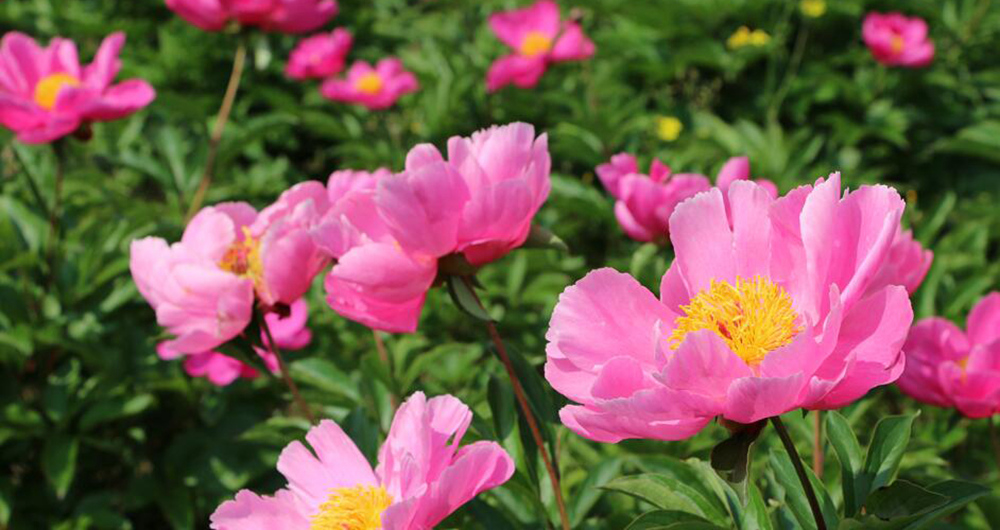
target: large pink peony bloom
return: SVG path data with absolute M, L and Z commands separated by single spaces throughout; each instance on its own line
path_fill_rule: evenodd
M 550 161 L 545 134 L 536 138 L 533 126 L 519 123 L 476 132 L 471 138 L 453 137 L 448 141 L 448 161 L 431 144 L 414 147 L 407 156 L 405 172 L 376 179 L 366 174 L 343 174 L 330 182 L 331 196 L 338 195 L 317 232 L 317 243 L 338 261 L 326 279 L 329 305 L 341 315 L 376 329 L 393 332 L 414 332 L 427 293 L 438 275 L 440 258 L 459 253 L 474 267 L 493 261 L 525 243 L 533 217 L 550 192 Z
M 888 66 L 900 66 L 914 68 L 926 66 L 932 61 L 935 53 L 935 46 L 927 35 L 928 29 L 925 20 L 915 17 L 910 18 L 896 12 L 885 14 L 873 12 L 866 15 L 863 23 L 862 34 L 864 41 L 877 61 Z
M 5 33 L 0 44 L 0 124 L 16 133 L 19 140 L 25 143 L 48 143 L 70 134 L 88 122 L 116 120 L 127 116 L 148 105 L 155 97 L 155 90 L 146 81 L 134 79 L 111 85 L 121 66 L 118 56 L 125 42 L 125 34 L 118 32 L 104 39 L 91 64 L 84 67 L 80 65 L 75 44 L 70 39 L 54 38 L 46 48 L 42 48 L 29 36 L 16 32 Z
M 326 33 L 312 36 L 299 42 L 291 53 L 286 69 L 286 74 L 293 79 L 327 78 L 340 73 L 343 69 L 346 57 L 352 45 L 353 40 L 349 30 L 338 28 L 331 33 Z
M 712 187 L 708 178 L 698 174 L 673 174 L 670 168 L 657 159 L 653 161 L 648 175 L 640 174 L 635 157 L 625 152 L 612 157 L 610 162 L 597 167 L 596 172 L 607 190 L 616 199 L 615 215 L 626 234 L 637 241 L 664 243 L 669 239 L 669 219 L 676 206 L 685 200 Z M 728 160 L 717 177 L 717 185 L 725 197 L 729 186 L 733 181 L 750 179 L 749 160 L 745 157 L 735 157 Z M 768 180 L 757 180 L 773 198 L 777 196 L 777 188 Z
M 739 423 L 752 423 L 799 408 L 830 409 L 845 406 L 876 386 L 893 382 L 904 369 L 901 347 L 913 316 L 905 288 L 893 285 L 868 293 L 871 279 L 884 262 L 898 230 L 904 203 L 894 190 L 876 185 L 841 195 L 840 174 L 832 174 L 828 180 L 798 188 L 775 200 L 762 185 L 744 180 L 729 185 L 730 215 L 719 189 L 704 192 L 678 206 L 671 218 L 671 238 L 677 258 L 663 277 L 658 299 L 631 277 L 607 268 L 594 271 L 561 294 L 548 330 L 546 377 L 556 390 L 578 404 L 562 409 L 561 420 L 578 434 L 597 441 L 616 442 L 627 438 L 680 439 L 692 436 L 717 416 Z
M 492 92 L 510 84 L 523 88 L 534 87 L 550 63 L 584 60 L 595 53 L 595 44 L 585 36 L 580 26 L 575 22 L 561 22 L 558 4 L 550 0 L 542 0 L 529 7 L 494 14 L 489 17 L 490 28 L 501 41 L 516 51 L 495 61 L 487 73 L 487 89 Z
M 264 30 L 286 33 L 305 33 L 319 28 L 336 15 L 338 8 L 336 0 L 166 0 L 167 7 L 192 24 L 206 31 L 221 31 L 232 20 L 242 25 L 258 27 Z
M 379 61 L 375 67 L 364 61 L 356 61 L 348 71 L 346 79 L 330 79 L 324 82 L 320 89 L 321 94 L 326 98 L 336 101 L 358 104 L 372 110 L 379 110 L 391 107 L 402 96 L 417 91 L 419 84 L 414 74 L 404 69 L 401 61 L 393 56 Z
M 319 183 L 311 182 L 298 185 L 285 192 L 277 202 L 259 213 L 246 203 L 226 203 L 202 209 L 189 223 L 180 242 L 170 245 L 161 238 L 149 237 L 132 242 L 130 268 L 139 291 L 155 309 L 158 322 L 177 338 L 164 343 L 168 350 L 186 354 L 194 354 L 210 351 L 239 334 L 249 323 L 256 300 L 266 310 L 278 304 L 291 304 L 303 296 L 317 273 L 325 266 L 327 259 L 318 249 L 310 233 L 315 224 L 328 207 L 326 189 Z
M 387 530 L 423 530 L 432 528 L 461 506 L 482 492 L 500 486 L 512 476 L 515 467 L 509 455 L 495 442 L 481 441 L 459 448 L 459 443 L 472 419 L 472 411 L 458 399 L 449 395 L 427 399 L 419 392 L 409 398 L 397 412 L 386 440 L 379 452 L 378 466 L 373 470 L 362 454 L 337 424 L 327 420 L 310 430 L 306 437 L 311 449 L 296 441 L 288 445 L 280 455 L 277 466 L 289 484 L 272 496 L 260 496 L 247 490 L 239 491 L 234 500 L 223 503 L 210 518 L 213 530 L 260 530 L 264 529 L 305 530 L 316 528 L 383 528 Z
M 184 356 L 184 369 L 191 377 L 204 377 L 217 386 L 227 386 L 239 378 L 255 378 L 259 376 L 259 372 L 251 366 L 237 359 L 216 351 L 210 351 Z M 298 350 L 307 346 L 311 341 L 311 332 L 307 326 L 308 308 L 304 300 L 299 300 L 290 305 L 287 317 L 275 312 L 267 313 L 265 317 L 276 345 L 283 350 Z M 275 354 L 258 346 L 254 346 L 255 353 L 260 356 L 269 370 L 274 373 L 279 373 L 279 363 Z M 169 360 L 185 355 L 171 350 L 165 342 L 157 347 L 157 351 L 161 358 Z M 266 334 L 261 330 L 261 344 L 268 344 Z
M 969 313 L 966 333 L 945 318 L 933 317 L 921 320 L 914 325 L 904 346 L 906 354 L 906 368 L 897 383 L 905 393 L 920 401 L 942 407 L 954 407 L 967 417 L 980 418 L 1000 413 L 1000 293 L 994 292 L 983 298 Z

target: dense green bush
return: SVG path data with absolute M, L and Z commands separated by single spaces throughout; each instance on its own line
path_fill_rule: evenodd
M 561 291 L 592 268 L 605 265 L 628 271 L 654 289 L 672 256 L 670 250 L 632 242 L 623 235 L 593 169 L 619 151 L 660 158 L 678 171 L 714 174 L 729 155 L 749 155 L 754 175 L 774 180 L 782 191 L 840 170 L 849 186 L 878 182 L 893 185 L 908 199 L 906 222 L 937 257 L 928 278 L 912 299 L 917 318 L 936 314 L 961 322 L 974 301 L 1000 284 L 1000 6 L 987 0 L 830 0 L 822 17 L 806 17 L 792 0 L 565 0 L 598 47 L 592 60 L 553 66 L 535 89 L 485 93 L 484 75 L 491 62 L 506 51 L 485 26 L 488 14 L 519 3 L 505 0 L 343 0 L 332 25 L 348 27 L 356 37 L 351 57 L 372 60 L 396 53 L 419 78 L 422 89 L 385 112 L 372 112 L 323 100 L 315 83 L 297 83 L 283 76 L 284 61 L 297 38 L 274 34 L 249 34 L 250 63 L 220 150 L 217 174 L 206 203 L 243 199 L 261 207 L 294 182 L 324 178 L 335 169 L 401 168 L 406 151 L 419 141 L 437 144 L 495 123 L 525 121 L 550 134 L 554 190 L 536 220 L 566 241 L 572 251 L 518 250 L 480 274 L 490 314 L 539 382 L 548 317 Z M 149 234 L 177 240 L 205 162 L 209 129 L 226 85 L 236 37 L 202 32 L 179 19 L 158 0 L 6 0 L 0 4 L 0 31 L 19 30 L 45 41 L 57 34 L 75 39 L 87 61 L 107 32 L 126 31 L 122 77 L 144 77 L 159 94 L 151 107 L 123 121 L 95 125 L 91 142 L 69 142 L 58 260 L 46 255 L 55 161 L 51 147 L 21 145 L 5 130 L 0 136 L 0 528 L 205 528 L 209 513 L 241 487 L 269 493 L 283 484 L 273 465 L 281 448 L 306 432 L 279 378 L 243 379 L 224 389 L 185 375 L 179 363 L 160 361 L 153 349 L 162 332 L 128 274 L 128 242 Z M 529 437 L 521 438 L 509 382 L 490 352 L 485 328 L 456 308 L 442 288 L 432 292 L 418 334 L 388 337 L 391 369 L 379 362 L 370 331 L 329 311 L 318 284 L 310 295 L 312 345 L 290 355 L 292 375 L 313 407 L 341 424 L 371 458 L 391 419 L 393 400 L 416 391 L 454 394 L 474 408 L 473 438 L 498 439 L 515 456 L 519 471 L 506 486 L 477 498 L 446 522 L 446 528 L 543 528 L 559 520 Z M 623 528 L 653 506 L 697 512 L 717 524 L 730 524 L 724 488 L 704 462 L 726 431 L 719 426 L 685 442 L 594 444 L 563 428 L 554 414 L 564 399 L 542 383 L 542 413 L 555 442 L 572 523 L 577 528 Z M 924 487 L 952 477 L 991 486 L 993 491 L 934 528 L 1000 528 L 1000 476 L 990 420 L 968 420 L 954 411 L 922 406 L 887 386 L 827 420 L 845 422 L 865 444 L 880 418 L 919 410 L 898 476 Z M 861 18 L 869 11 L 901 10 L 927 19 L 938 56 L 928 69 L 901 70 L 878 65 L 861 42 Z M 783 478 L 791 468 L 775 436 L 764 436 L 758 445 L 749 516 L 740 527 L 783 528 L 797 528 L 801 506 Z M 840 451 L 828 444 L 824 481 L 834 503 L 842 505 Z M 681 477 L 693 492 L 663 493 L 634 477 L 642 472 Z M 771 34 L 765 45 L 728 49 L 725 40 L 742 25 Z M 789 414 L 786 420 L 804 456 L 811 455 L 812 418 Z M 684 126 L 675 141 L 657 136 L 659 117 L 676 117 Z M 651 516 L 637 528 L 667 528 Z M 688 469 L 676 459 L 701 458 Z

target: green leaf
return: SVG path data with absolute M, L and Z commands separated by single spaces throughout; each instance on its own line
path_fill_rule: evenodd
M 936 508 L 949 500 L 946 496 L 932 492 L 905 480 L 898 480 L 888 486 L 876 490 L 870 494 L 865 504 L 866 512 L 885 520 L 917 514 Z
M 571 497 L 568 508 L 570 519 L 571 527 L 576 528 L 580 527 L 589 512 L 600 498 L 604 491 L 602 488 L 615 477 L 619 475 L 623 462 L 623 458 L 611 458 L 601 462 L 588 471 L 586 479 L 577 490 L 577 494 Z
M 42 449 L 42 469 L 46 478 L 60 500 L 64 498 L 74 478 L 79 447 L 79 440 L 75 437 L 65 434 L 55 434 L 47 438 Z
M 449 293 L 456 306 L 468 315 L 480 320 L 488 322 L 492 321 L 492 318 L 486 310 L 480 303 L 477 297 L 463 278 L 459 276 L 449 275 L 446 281 Z
M 863 470 L 858 482 L 858 499 L 862 502 L 870 492 L 887 485 L 897 470 L 909 441 L 912 424 L 917 415 L 902 415 L 883 418 L 877 424 L 869 446 Z
M 900 516 L 887 520 L 881 519 L 874 515 L 867 515 L 843 521 L 837 530 L 919 530 L 927 528 L 931 524 L 952 514 L 969 503 L 990 493 L 990 489 L 977 484 L 954 480 L 949 480 L 924 488 L 914 485 L 904 486 L 897 492 L 891 495 L 915 495 L 914 487 L 923 490 L 919 495 L 926 500 L 932 499 L 931 495 L 936 494 L 946 499 L 944 503 L 939 503 L 915 514 Z M 890 495 L 877 492 L 871 495 L 881 504 L 878 509 L 884 513 L 901 514 L 906 508 L 900 505 L 906 501 L 891 501 L 887 498 L 879 499 L 879 496 Z M 909 504 L 909 509 L 916 508 L 916 503 Z M 895 488 L 895 484 L 880 491 Z
M 357 385 L 331 361 L 318 357 L 311 357 L 291 363 L 289 370 L 293 379 L 325 391 L 331 392 L 354 401 L 360 400 Z
M 789 454 L 783 449 L 774 449 L 770 452 L 769 459 L 776 478 L 785 493 L 785 502 L 802 529 L 816 529 L 817 526 L 802 485 Z M 823 516 L 828 528 L 836 528 L 839 521 L 836 508 L 822 482 L 816 478 L 810 468 L 806 467 L 805 471 L 819 502 Z
M 528 236 L 521 248 L 532 249 L 532 248 L 549 249 L 553 249 L 565 252 L 569 252 L 569 248 L 564 241 L 548 229 L 538 225 L 533 224 L 530 229 Z
M 766 421 L 760 421 L 732 434 L 729 438 L 721 442 L 712 449 L 710 457 L 711 465 L 723 479 L 737 486 L 737 492 L 744 498 L 746 493 L 746 484 L 749 473 L 750 456 L 753 445 L 766 425 Z
M 154 397 L 149 394 L 140 394 L 128 398 L 121 396 L 105 399 L 97 402 L 86 411 L 81 418 L 79 424 L 81 431 L 88 431 L 101 424 L 140 414 L 155 403 Z
M 759 488 L 754 484 L 750 482 L 748 494 L 748 501 L 738 525 L 739 530 L 773 530 L 773 524 L 766 503 L 763 498 Z
M 834 450 L 840 463 L 842 488 L 845 514 L 849 516 L 856 514 L 862 505 L 863 495 L 858 491 L 862 464 L 862 453 L 859 443 L 847 421 L 839 412 L 832 410 L 826 413 L 826 428 L 827 438 Z
M 718 529 L 723 528 L 693 514 L 681 511 L 671 510 L 658 510 L 640 515 L 627 526 L 625 530 L 672 530 L 689 529 L 693 530 L 700 529 Z
M 491 374 L 487 387 L 487 400 L 492 413 L 493 427 L 497 438 L 501 440 L 506 439 L 513 427 L 517 414 L 516 406 L 513 394 L 508 383 Z
M 725 522 L 727 515 L 720 514 L 717 507 L 699 491 L 693 487 L 668 476 L 653 474 L 638 475 L 621 477 L 611 481 L 602 488 L 606 490 L 620 492 L 645 501 L 663 510 L 679 511 L 695 515 L 710 521 Z

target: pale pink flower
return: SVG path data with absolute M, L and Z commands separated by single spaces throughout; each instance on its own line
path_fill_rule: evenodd
M 215 530 L 308 530 L 316 528 L 382 528 L 388 530 L 424 530 L 433 528 L 453 512 L 479 494 L 505 483 L 514 473 L 514 464 L 509 455 L 495 442 L 480 441 L 459 448 L 459 444 L 472 419 L 472 411 L 457 398 L 447 395 L 427 399 L 420 391 L 410 397 L 397 411 L 385 442 L 379 451 L 378 464 L 374 470 L 352 441 L 336 423 L 325 419 L 305 436 L 310 448 L 297 441 L 291 443 L 281 453 L 276 466 L 289 483 L 273 496 L 262 496 L 243 489 L 231 500 L 220 505 L 211 517 L 211 528 Z
M 0 44 L 0 124 L 16 133 L 18 140 L 25 143 L 48 143 L 70 134 L 89 122 L 110 121 L 125 117 L 148 105 L 155 97 L 155 91 L 147 82 L 133 78 L 117 84 L 112 84 L 121 67 L 119 53 L 125 42 L 125 35 L 120 32 L 109 35 L 102 43 L 90 65 L 80 66 L 76 45 L 68 39 L 55 38 L 43 49 L 30 37 L 18 32 L 5 33 Z
M 968 317 L 966 333 L 949 320 L 937 317 L 922 319 L 914 325 L 904 346 L 906 357 L 906 368 L 897 383 L 903 392 L 920 401 L 942 407 L 955 408 L 968 417 L 981 418 L 1000 413 L 1000 293 L 992 292 L 974 306 Z
M 379 110 L 391 107 L 401 96 L 417 91 L 419 84 L 414 74 L 404 69 L 401 61 L 393 56 L 379 61 L 375 67 L 364 61 L 357 61 L 350 68 L 345 79 L 329 79 L 322 84 L 320 91 L 323 96 L 334 101 L 358 104 L 372 110 Z
M 300 80 L 313 78 L 320 79 L 331 77 L 341 72 L 344 67 L 346 57 L 352 45 L 352 37 L 348 29 L 338 28 L 331 33 L 324 33 L 304 39 L 298 43 L 291 53 L 286 69 L 286 73 L 289 77 Z
M 233 21 L 245 26 L 259 27 L 264 30 L 285 33 L 305 33 L 319 28 L 336 15 L 338 8 L 336 0 L 166 0 L 166 5 L 188 22 L 206 31 L 220 31 Z
M 285 192 L 276 203 L 258 213 L 246 203 L 225 203 L 202 209 L 189 223 L 180 242 L 170 245 L 161 238 L 149 237 L 131 242 L 130 269 L 139 291 L 156 311 L 158 323 L 176 337 L 165 344 L 167 350 L 187 354 L 195 354 L 210 351 L 241 333 L 249 322 L 256 302 L 266 310 L 278 304 L 290 304 L 302 297 L 328 259 L 318 248 L 312 239 L 312 230 L 328 206 L 326 191 L 322 184 L 313 182 L 298 185 Z
M 545 134 L 536 138 L 532 126 L 521 123 L 476 132 L 471 138 L 453 137 L 448 141 L 448 161 L 431 144 L 419 145 L 408 153 L 405 172 L 376 179 L 366 174 L 346 174 L 335 183 L 342 197 L 334 202 L 321 227 L 315 231 L 317 243 L 338 261 L 326 279 L 328 302 L 341 315 L 379 330 L 395 332 L 414 332 L 427 293 L 437 277 L 440 258 L 459 253 L 475 267 L 496 260 L 525 243 L 533 217 L 546 198 L 551 185 L 549 177 L 551 163 Z
M 862 31 L 864 41 L 877 61 L 888 66 L 900 66 L 914 68 L 927 66 L 933 60 L 935 52 L 934 43 L 927 37 L 928 29 L 925 21 L 917 17 L 907 17 L 897 12 L 883 14 L 871 11 L 864 19 Z
M 550 0 L 542 0 L 528 7 L 494 14 L 489 17 L 490 30 L 504 43 L 515 51 L 495 61 L 487 73 L 487 89 L 492 92 L 510 84 L 523 88 L 534 87 L 549 65 L 560 62 L 585 60 L 595 53 L 595 44 L 584 35 L 578 23 L 570 21 L 561 22 L 558 4 Z
M 681 439 L 694 435 L 716 417 L 746 425 L 799 408 L 829 409 L 842 407 L 863 396 L 871 388 L 893 382 L 903 370 L 902 345 L 913 315 L 905 288 L 893 285 L 868 293 L 869 281 L 885 260 L 898 229 L 904 203 L 894 190 L 877 185 L 842 194 L 839 173 L 812 186 L 801 187 L 776 200 L 763 185 L 739 180 L 728 185 L 729 215 L 720 189 L 705 191 L 677 206 L 670 220 L 671 240 L 677 257 L 661 281 L 659 299 L 631 277 L 608 268 L 594 271 L 562 293 L 548 329 L 546 377 L 555 389 L 576 403 L 561 410 L 562 422 L 581 435 L 597 441 L 616 442 L 626 438 Z

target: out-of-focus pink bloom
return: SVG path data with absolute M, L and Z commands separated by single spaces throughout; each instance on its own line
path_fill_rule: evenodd
M 914 68 L 926 66 L 932 61 L 935 53 L 935 46 L 927 35 L 928 29 L 925 21 L 917 17 L 908 17 L 896 12 L 885 14 L 870 12 L 864 19 L 862 32 L 863 39 L 877 61 L 888 66 L 900 66 Z
M 265 307 L 294 303 L 307 291 L 314 277 L 326 265 L 327 257 L 317 247 L 312 238 L 312 230 L 328 206 L 326 190 L 322 184 L 313 182 L 298 185 L 285 192 L 276 203 L 258 213 L 246 203 L 225 203 L 202 209 L 189 223 L 180 242 L 170 245 L 161 238 L 149 237 L 131 242 L 130 269 L 139 291 L 154 308 L 159 323 L 176 337 L 166 342 L 164 347 L 177 353 L 194 354 L 210 351 L 242 332 L 251 319 L 255 300 Z
M 629 276 L 607 268 L 594 271 L 561 294 L 548 330 L 546 377 L 555 389 L 576 403 L 561 410 L 562 422 L 585 438 L 614 443 L 627 438 L 680 439 L 692 436 L 717 416 L 745 425 L 796 409 L 830 409 L 846 406 L 872 388 L 893 382 L 903 370 L 902 345 L 913 316 L 905 288 L 893 285 L 869 294 L 868 284 L 885 259 L 898 230 L 904 203 L 893 189 L 877 186 L 842 194 L 839 173 L 826 180 L 798 188 L 775 200 L 762 185 L 747 181 L 732 182 L 728 188 L 730 214 L 719 189 L 701 193 L 678 206 L 671 217 L 671 240 L 677 257 L 662 279 L 659 299 Z
M 475 267 L 496 260 L 524 243 L 530 230 L 531 221 L 547 196 L 551 185 L 549 177 L 551 163 L 545 134 L 536 138 L 533 126 L 519 123 L 475 132 L 471 138 L 454 137 L 449 140 L 447 161 L 433 145 L 418 145 L 408 153 L 405 172 L 376 179 L 370 175 L 346 173 L 330 181 L 331 198 L 337 196 L 316 236 L 318 244 L 338 261 L 326 279 L 328 302 L 340 314 L 376 329 L 393 332 L 414 332 L 427 293 L 438 274 L 439 258 L 459 253 Z
M 401 61 L 393 56 L 379 61 L 375 67 L 364 61 L 357 61 L 350 68 L 345 79 L 330 79 L 324 82 L 320 89 L 322 95 L 331 100 L 362 105 L 371 110 L 379 110 L 391 107 L 401 96 L 417 91 L 419 84 L 414 74 L 404 69 Z
M 966 333 L 948 320 L 937 317 L 923 319 L 914 325 L 904 346 L 906 357 L 906 369 L 897 383 L 903 392 L 920 401 L 942 407 L 954 407 L 968 417 L 981 418 L 1000 413 L 1000 293 L 994 291 L 978 302 L 968 316 Z
M 300 41 L 291 53 L 286 69 L 286 74 L 293 79 L 327 78 L 342 72 L 345 63 L 345 59 L 352 45 L 352 36 L 348 30 L 341 28 L 336 28 L 332 33 L 315 35 Z
M 257 370 L 243 362 L 227 355 L 214 351 L 199 353 L 184 357 L 184 370 L 193 377 L 204 377 L 217 386 L 227 386 L 238 378 L 257 378 L 259 374 Z M 265 317 L 276 345 L 283 350 L 298 350 L 308 346 L 312 337 L 311 332 L 307 326 L 308 308 L 304 300 L 299 300 L 290 305 L 288 316 L 283 316 L 275 312 L 267 313 Z M 254 346 L 255 353 L 260 356 L 269 370 L 274 373 L 279 373 L 279 362 L 273 353 L 260 347 Z M 158 354 L 167 361 L 176 358 L 184 354 L 171 351 L 165 342 L 157 347 Z M 261 344 L 268 344 L 266 333 L 261 331 Z
M 913 294 L 924 280 L 933 262 L 933 252 L 923 248 L 919 242 L 913 239 L 912 230 L 899 230 L 884 264 L 872 281 L 869 290 L 875 290 L 891 284 L 902 285 L 907 289 L 908 293 Z
M 244 26 L 259 27 L 264 30 L 286 33 L 305 33 L 319 28 L 336 15 L 338 8 L 336 0 L 166 0 L 167 7 L 192 24 L 206 31 L 221 31 L 231 21 L 235 21 Z
M 410 397 L 397 411 L 385 442 L 379 451 L 378 466 L 373 470 L 361 452 L 337 424 L 325 419 L 305 436 L 310 448 L 297 441 L 291 443 L 281 452 L 277 467 L 289 484 L 272 496 L 260 496 L 248 490 L 239 491 L 233 500 L 223 503 L 210 518 L 213 530 L 258 530 L 262 529 L 305 530 L 316 528 L 383 528 L 387 530 L 423 530 L 432 528 L 457 509 L 480 493 L 503 484 L 513 475 L 514 465 L 509 455 L 495 442 L 480 441 L 459 448 L 459 444 L 472 419 L 472 411 L 457 398 L 447 395 L 427 399 L 420 391 Z
M 147 82 L 134 78 L 117 84 L 112 84 L 121 66 L 118 55 L 125 42 L 125 34 L 118 32 L 104 39 L 91 64 L 81 67 L 78 57 L 76 45 L 68 39 L 55 38 L 43 49 L 30 37 L 18 32 L 5 33 L 0 44 L 0 124 L 16 133 L 19 140 L 25 143 L 48 143 L 72 133 L 85 124 L 91 122 L 116 120 L 127 116 L 148 105 L 155 97 L 155 91 Z
M 493 92 L 511 83 L 523 89 L 535 86 L 547 67 L 553 63 L 584 60 L 595 53 L 595 44 L 585 36 L 579 24 L 570 21 L 561 22 L 558 4 L 550 0 L 542 0 L 529 7 L 494 14 L 489 17 L 490 28 L 501 41 L 516 51 L 495 61 L 487 73 L 487 89 Z
M 637 241 L 667 243 L 669 235 L 669 219 L 676 206 L 685 200 L 712 187 L 708 178 L 699 174 L 673 174 L 671 168 L 657 159 L 653 161 L 648 175 L 640 174 L 635 157 L 625 152 L 612 157 L 611 161 L 595 168 L 598 176 L 610 194 L 616 199 L 615 214 L 625 233 Z M 733 181 L 750 179 L 749 160 L 745 157 L 735 157 L 728 160 L 717 177 L 717 185 L 726 199 L 729 186 Z M 777 197 L 777 189 L 772 182 L 765 180 L 755 180 L 773 197 Z

